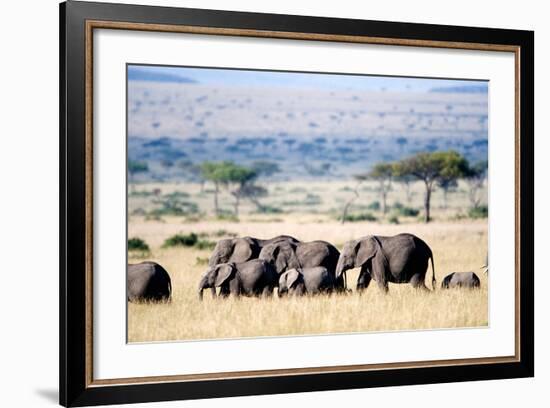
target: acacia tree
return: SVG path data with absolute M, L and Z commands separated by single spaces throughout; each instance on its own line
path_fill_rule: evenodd
M 439 151 L 430 153 L 419 153 L 409 158 L 400 161 L 394 167 L 397 176 L 410 175 L 424 182 L 425 187 L 424 208 L 425 212 L 424 217 L 426 223 L 430 221 L 430 209 L 431 195 L 436 184 L 445 178 L 458 178 L 467 174 L 468 170 L 468 161 L 456 151 Z
M 486 161 L 479 161 L 473 165 L 468 168 L 465 178 L 468 184 L 469 188 L 469 197 L 472 208 L 476 209 L 480 206 L 481 198 L 479 192 L 483 187 L 485 180 L 487 176 L 488 162 Z
M 392 179 L 394 172 L 394 166 L 390 163 L 377 163 L 365 176 L 366 178 L 377 181 L 382 204 L 382 210 L 383 214 L 387 214 L 387 195 L 391 188 Z
M 242 166 L 237 165 L 229 161 L 225 161 L 221 162 L 203 162 L 201 166 L 201 171 L 203 178 L 214 183 L 214 201 L 215 213 L 219 214 L 218 194 L 221 185 L 231 190 L 232 186 L 237 186 L 230 192 L 235 198 L 234 206 L 235 210 L 235 215 L 238 216 L 238 212 L 240 201 L 242 194 L 242 187 L 247 183 L 257 177 L 257 173 L 253 170 Z
M 223 173 L 224 173 L 224 178 L 223 182 L 228 189 L 230 189 L 235 186 L 231 192 L 235 199 L 234 206 L 234 213 L 238 218 L 239 212 L 240 199 L 245 191 L 245 186 L 257 177 L 257 173 L 253 170 L 249 168 L 230 163 L 231 164 L 225 166 Z

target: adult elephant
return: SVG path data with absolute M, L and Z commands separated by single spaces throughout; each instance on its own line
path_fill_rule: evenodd
M 263 247 L 272 243 L 281 242 L 298 243 L 299 241 L 294 237 L 286 235 L 281 235 L 267 240 L 250 237 L 241 237 L 225 239 L 218 241 L 209 259 L 208 265 L 212 267 L 219 264 L 232 262 L 237 263 L 241 263 L 258 257 Z
M 340 255 L 338 249 L 328 242 L 317 241 L 292 243 L 292 242 L 283 241 L 277 242 L 264 246 L 259 255 L 259 259 L 265 260 L 274 266 L 279 275 L 290 269 L 298 269 L 311 268 L 320 266 L 325 267 L 335 280 L 335 287 L 337 291 L 344 291 L 346 286 L 343 275 L 337 280 L 335 274 L 336 266 Z
M 278 276 L 274 270 L 273 266 L 266 262 L 258 259 L 254 259 L 243 263 L 224 263 L 209 267 L 199 282 L 198 289 L 199 299 L 202 300 L 203 296 L 203 290 L 208 288 L 213 289 L 214 296 L 216 287 L 220 288 L 219 296 L 225 297 L 231 294 L 235 296 L 271 296 L 274 288 L 277 284 Z
M 424 282 L 429 260 L 431 260 L 432 270 L 432 289 L 435 289 L 435 271 L 432 251 L 424 241 L 412 234 L 405 233 L 392 236 L 366 236 L 359 239 L 350 241 L 345 244 L 336 267 L 336 277 L 339 277 L 349 269 L 361 267 L 357 283 L 357 290 L 361 291 L 367 288 L 372 278 L 384 292 L 388 292 L 388 282 L 395 283 L 410 283 L 413 287 L 427 289 Z
M 127 295 L 128 301 L 163 301 L 170 300 L 172 287 L 171 283 L 171 279 L 167 271 L 160 265 L 154 262 L 147 261 L 137 264 L 128 264 L 127 277 Z

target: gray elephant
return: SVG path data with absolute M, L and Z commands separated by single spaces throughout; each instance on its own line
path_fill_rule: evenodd
M 384 292 L 388 292 L 388 282 L 395 283 L 409 283 L 416 288 L 427 289 L 424 283 L 429 261 L 431 260 L 432 268 L 432 289 L 435 289 L 435 271 L 432 251 L 428 245 L 421 239 L 411 234 L 404 233 L 393 236 L 367 236 L 346 243 L 339 258 L 336 270 L 337 279 L 348 270 L 353 268 L 362 267 L 357 282 L 357 290 L 361 291 L 367 288 L 372 278 Z
M 218 241 L 209 259 L 208 266 L 215 266 L 219 264 L 231 262 L 238 263 L 245 262 L 249 260 L 258 258 L 259 254 L 263 247 L 272 243 L 283 242 L 298 243 L 299 241 L 293 237 L 285 235 L 281 235 L 274 238 L 265 240 L 251 237 L 242 237 L 225 239 Z
M 146 261 L 138 264 L 128 264 L 127 277 L 127 297 L 128 301 L 165 301 L 170 300 L 172 287 L 171 283 L 171 279 L 167 271 L 158 263 Z
M 209 267 L 201 279 L 198 286 L 199 299 L 202 300 L 203 294 L 203 290 L 210 288 L 215 296 L 217 286 L 220 288 L 219 296 L 226 297 L 231 294 L 235 296 L 271 296 L 278 282 L 278 276 L 272 266 L 268 262 L 261 260 L 255 259 L 241 263 L 225 263 Z
M 330 293 L 333 291 L 335 282 L 334 277 L 325 267 L 314 267 L 310 268 L 294 268 L 282 273 L 279 278 L 279 283 L 278 294 L 280 298 L 288 294 L 291 295 L 298 295 L 326 293 Z
M 339 256 L 339 251 L 330 243 L 323 241 L 301 242 L 293 243 L 282 241 L 264 246 L 260 253 L 259 258 L 268 262 L 274 266 L 277 273 L 280 275 L 287 270 L 295 268 L 310 268 L 320 266 L 325 267 L 332 276 L 335 277 L 335 271 Z M 339 291 L 345 291 L 345 282 L 342 276 L 340 279 L 335 279 L 335 288 Z
M 466 288 L 480 288 L 480 280 L 478 276 L 473 272 L 455 272 L 448 275 L 443 279 L 441 287 L 442 289 L 457 288 L 461 287 Z

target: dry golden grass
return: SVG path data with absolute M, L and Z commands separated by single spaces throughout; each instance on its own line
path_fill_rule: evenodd
M 173 286 L 173 301 L 166 304 L 128 304 L 128 340 L 134 342 L 313 334 L 484 326 L 488 324 L 488 291 L 486 277 L 481 270 L 487 251 L 487 220 L 474 221 L 436 222 L 427 225 L 415 223 L 400 225 L 378 224 L 367 222 L 339 224 L 326 215 L 282 215 L 282 221 L 269 222 L 269 217 L 260 223 L 258 217 L 246 216 L 241 222 L 203 221 L 195 223 L 184 223 L 182 218 L 166 218 L 162 221 L 146 221 L 141 217 L 132 217 L 129 226 L 129 237 L 138 236 L 146 240 L 153 252 L 147 259 L 157 261 L 170 272 Z M 215 300 L 206 292 L 203 303 L 198 300 L 196 289 L 200 277 L 206 267 L 196 260 L 208 258 L 209 251 L 190 248 L 161 248 L 164 239 L 177 232 L 190 233 L 213 232 L 220 229 L 263 238 L 285 233 L 303 240 L 325 239 L 340 247 L 347 240 L 369 234 L 392 235 L 402 232 L 414 233 L 426 241 L 434 251 L 437 284 L 436 291 L 432 293 L 413 290 L 409 285 L 390 285 L 389 295 L 381 294 L 374 282 L 364 294 L 339 295 L 283 299 L 232 298 Z M 458 290 L 439 290 L 442 278 L 452 271 L 475 271 L 482 281 L 481 290 L 456 289 Z M 348 287 L 354 288 L 358 270 L 348 272 Z M 130 257 L 130 262 L 138 262 L 142 259 Z M 425 282 L 431 282 L 431 268 Z

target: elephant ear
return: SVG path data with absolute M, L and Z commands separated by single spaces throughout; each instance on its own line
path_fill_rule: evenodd
M 296 268 L 290 270 L 285 273 L 286 277 L 286 282 L 287 288 L 290 288 L 297 283 L 298 279 L 300 276 L 300 274 Z
M 275 261 L 275 266 L 277 273 L 281 273 L 290 268 L 294 268 L 299 266 L 295 252 L 294 246 L 293 246 L 288 243 L 278 243 L 274 251 Z
M 355 247 L 355 251 L 356 255 L 355 260 L 355 267 L 360 267 L 364 265 L 367 261 L 373 258 L 376 254 L 378 250 L 378 245 L 373 237 L 366 237 L 359 240 L 358 241 Z
M 253 258 L 253 246 L 255 244 L 244 238 L 237 238 L 235 241 L 231 258 L 230 257 L 231 261 L 240 263 L 241 262 L 245 262 Z
M 230 263 L 226 264 L 218 265 L 217 270 L 215 282 L 215 286 L 218 287 L 222 285 L 229 279 L 232 277 L 236 269 L 234 264 Z

